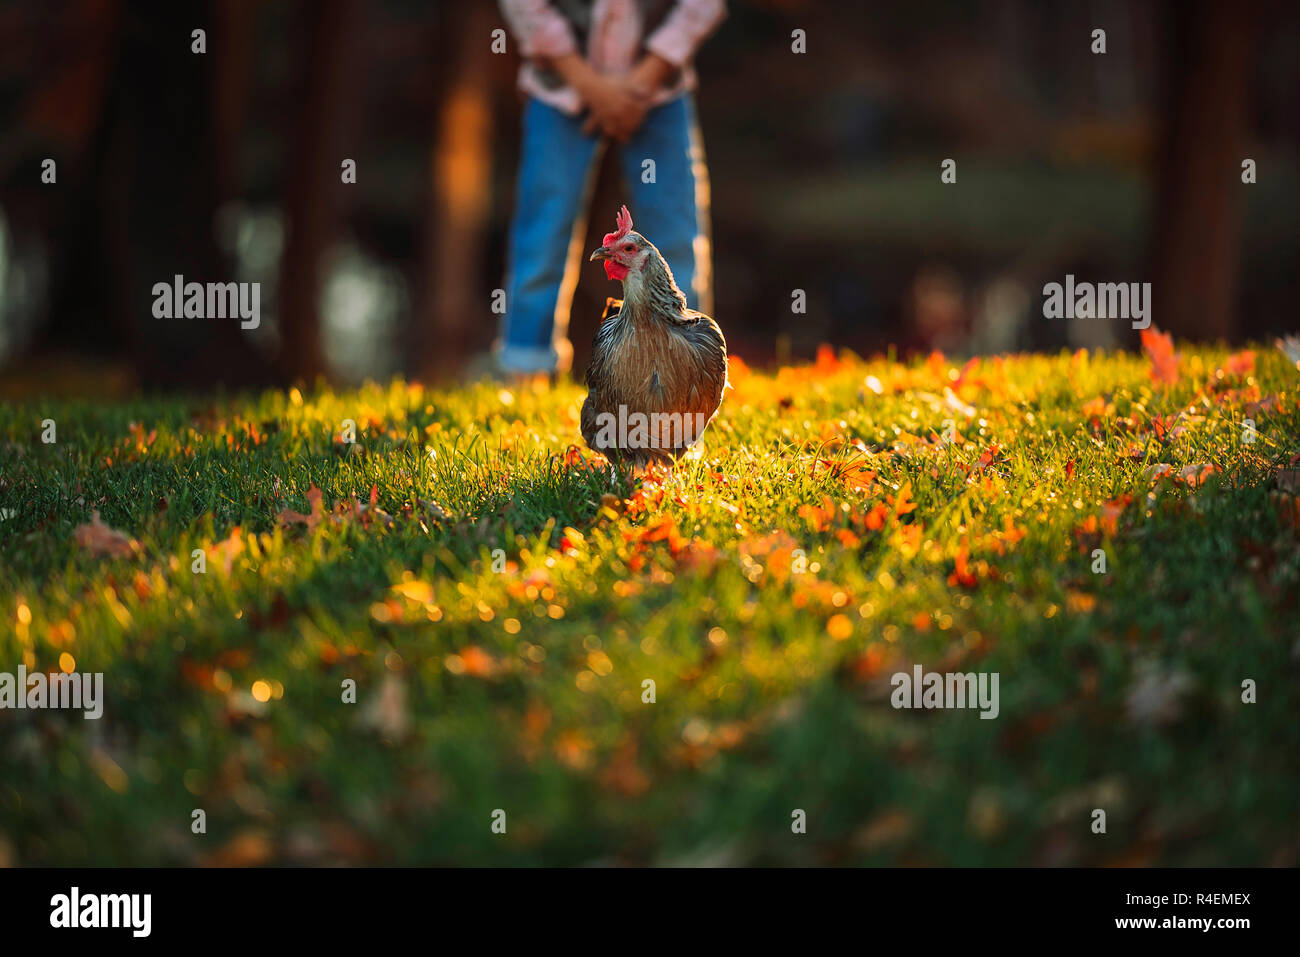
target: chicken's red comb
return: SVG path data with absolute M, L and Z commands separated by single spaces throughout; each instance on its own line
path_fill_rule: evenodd
M 606 247 L 616 241 L 632 229 L 633 224 L 632 219 L 626 205 L 623 205 L 617 216 L 616 221 L 617 228 L 615 232 L 607 233 L 603 238 L 603 243 Z

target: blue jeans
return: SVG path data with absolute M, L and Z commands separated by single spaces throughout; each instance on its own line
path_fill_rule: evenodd
M 567 371 L 573 354 L 567 336 L 569 311 L 581 268 L 586 264 L 584 242 L 590 196 L 606 143 L 602 137 L 581 133 L 585 117 L 569 115 L 530 97 L 524 111 L 520 167 L 515 207 L 507 251 L 506 310 L 496 351 L 499 364 L 509 372 Z M 693 309 L 712 310 L 707 170 L 691 97 L 682 96 L 652 109 L 627 144 L 619 147 L 621 172 L 630 194 L 629 205 L 635 228 L 659 248 Z M 654 182 L 643 182 L 643 162 L 654 159 Z M 613 230 L 616 208 L 608 211 L 608 229 Z M 621 295 L 621 289 L 610 289 L 610 295 Z

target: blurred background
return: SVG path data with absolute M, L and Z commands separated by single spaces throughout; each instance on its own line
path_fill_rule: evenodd
M 756 365 L 810 356 L 823 340 L 863 353 L 942 350 L 954 356 L 1011 350 L 1133 346 L 1126 321 L 1053 322 L 1042 318 L 1042 286 L 1072 273 L 1080 280 L 1153 283 L 1155 323 L 1177 337 L 1237 341 L 1296 329 L 1299 206 L 1300 6 L 1286 2 L 949 0 L 866 3 L 731 0 L 729 17 L 698 55 L 698 104 L 711 171 L 717 315 L 735 352 Z M 343 383 L 398 374 L 427 379 L 463 377 L 486 352 L 497 330 L 491 291 L 501 286 L 519 140 L 518 54 L 493 55 L 490 34 L 505 22 L 489 0 L 11 0 L 0 4 L 0 394 L 130 393 L 137 390 L 235 388 L 328 378 Z M 154 319 L 152 285 L 180 273 L 188 280 L 261 282 L 262 325 L 244 332 L 237 321 Z M 594 266 L 583 270 L 570 327 L 580 377 L 606 296 L 618 292 Z M 596 191 L 587 249 L 597 244 L 625 196 L 610 156 Z M 957 185 L 940 183 L 940 162 L 957 160 Z M 191 53 L 191 30 L 206 29 L 207 54 Z M 806 290 L 807 314 L 791 314 L 791 290 Z M 1256 161 L 1258 183 L 1242 184 L 1242 159 Z M 356 185 L 341 183 L 342 160 L 356 160 Z M 793 29 L 806 30 L 807 53 L 791 53 Z M 1106 30 L 1106 54 L 1090 52 L 1095 28 Z M 43 160 L 56 161 L 57 182 L 42 183 Z

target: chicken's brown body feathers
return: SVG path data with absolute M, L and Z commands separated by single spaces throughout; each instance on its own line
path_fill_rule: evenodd
M 648 264 L 645 282 L 629 287 L 621 311 L 604 321 L 597 331 L 586 378 L 589 394 L 582 407 L 580 430 L 589 445 L 612 460 L 625 460 L 634 465 L 676 460 L 691 446 L 718 410 L 727 382 L 726 341 L 719 326 L 709 316 L 685 308 L 685 299 L 673 282 L 670 270 L 654 250 L 655 263 Z M 637 411 L 654 422 L 648 442 L 628 442 L 625 434 L 611 440 L 608 430 L 602 431 L 602 413 L 617 420 L 622 406 L 624 418 Z

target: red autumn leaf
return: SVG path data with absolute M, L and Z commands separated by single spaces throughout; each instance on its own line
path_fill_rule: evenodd
M 837 462 L 827 459 L 819 459 L 817 464 L 831 470 L 832 476 L 843 479 L 847 487 L 853 489 L 861 491 L 869 491 L 874 483 L 877 472 L 860 463 L 851 463 Z
M 898 516 L 905 515 L 913 511 L 917 508 L 917 503 L 910 500 L 912 489 L 911 483 L 909 482 L 903 485 L 896 498 L 892 495 L 886 496 L 889 503 L 894 506 L 895 511 Z
M 750 374 L 750 369 L 747 363 L 742 360 L 740 356 L 733 353 L 728 354 L 727 368 L 728 378 L 729 382 L 734 383 Z
M 1126 494 L 1118 498 L 1106 502 L 1102 507 L 1100 522 L 1102 528 L 1108 536 L 1115 536 L 1118 531 L 1118 520 L 1132 500 L 1132 495 Z
M 1213 475 L 1219 471 L 1215 465 L 1202 463 L 1185 466 L 1178 475 L 1182 481 L 1190 487 L 1196 487 L 1204 484 Z
M 828 529 L 836 518 L 836 509 L 834 504 L 829 498 L 825 498 L 822 506 L 810 505 L 801 505 L 797 511 L 798 517 L 805 519 L 812 531 L 820 532 Z
M 1099 420 L 1107 415 L 1109 406 L 1106 400 L 1103 396 L 1098 396 L 1084 404 L 1081 410 L 1081 414 L 1086 418 L 1091 420 L 1095 419 Z
M 1154 381 L 1169 384 L 1177 382 L 1179 377 L 1178 356 L 1174 351 L 1171 336 L 1167 333 L 1162 333 L 1152 326 L 1140 332 L 1143 349 L 1152 363 L 1151 376 Z
M 867 514 L 864 519 L 864 526 L 869 530 L 875 531 L 883 528 L 889 515 L 888 508 L 882 503 L 877 502 Z
M 1247 376 L 1253 374 L 1255 370 L 1255 361 L 1256 355 L 1254 351 L 1248 349 L 1231 355 L 1226 361 L 1222 371 L 1229 375 L 1240 375 Z
M 818 346 L 815 364 L 816 373 L 829 373 L 838 371 L 842 363 L 835 353 L 834 349 L 829 344 L 823 343 Z
M 660 518 L 644 529 L 639 536 L 639 541 L 643 544 L 661 541 L 666 541 L 671 553 L 676 555 L 687 543 L 680 533 L 674 520 L 670 517 L 665 516 Z
M 996 444 L 992 444 L 982 453 L 975 467 L 976 470 L 981 470 L 986 468 L 994 462 L 998 458 L 1002 451 L 1001 447 Z
M 937 380 L 943 381 L 947 381 L 947 361 L 944 355 L 941 351 L 935 350 L 928 356 L 925 367 L 928 375 Z
M 460 651 L 459 656 L 464 666 L 464 673 L 473 677 L 490 678 L 497 672 L 498 661 L 490 653 L 475 645 L 470 645 Z
M 961 587 L 974 590 L 978 584 L 978 578 L 970 571 L 968 561 L 968 549 L 963 545 L 956 554 L 954 571 L 948 576 L 948 584 L 952 587 Z

